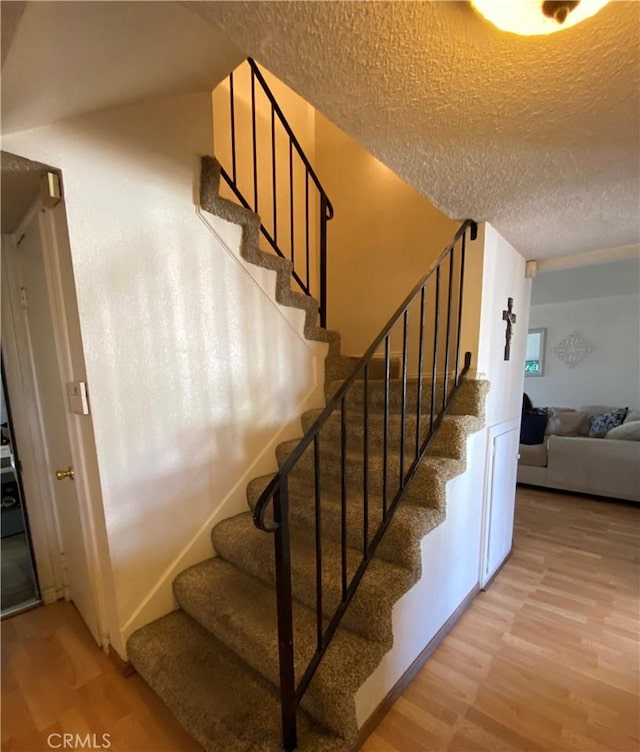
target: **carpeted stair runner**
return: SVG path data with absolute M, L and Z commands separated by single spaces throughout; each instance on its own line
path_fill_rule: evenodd
M 281 750 L 279 697 L 277 691 L 279 673 L 273 536 L 256 529 L 249 511 L 215 525 L 211 537 L 216 556 L 180 573 L 173 585 L 179 610 L 136 631 L 127 642 L 131 663 L 207 752 Z M 392 605 L 421 577 L 421 539 L 446 518 L 446 482 L 465 470 L 467 437 L 482 426 L 487 382 L 465 381 L 414 477 L 302 701 L 299 717 L 299 750 L 350 750 L 357 736 L 354 695 L 393 644 Z M 289 482 L 295 663 L 298 680 L 316 649 L 315 474 L 312 451 L 308 450 L 292 471 Z M 241 254 L 249 261 L 278 271 L 277 300 L 307 310 L 306 337 L 330 342 L 325 366 L 327 400 L 351 373 L 358 359 L 341 357 L 339 335 L 316 327 L 317 303 L 290 291 L 290 263 L 259 250 L 257 216 L 218 196 L 219 169 L 215 160 L 204 158 L 201 191 L 203 208 L 244 226 Z M 326 623 L 341 600 L 341 426 L 339 414 L 329 419 L 320 432 L 323 610 Z M 356 382 L 347 399 L 347 569 L 350 576 L 360 562 L 363 543 L 362 497 L 364 430 L 364 384 Z M 369 369 L 368 406 L 369 540 L 382 518 L 384 363 L 376 361 Z M 400 471 L 401 383 L 397 378 L 390 386 L 387 473 L 390 500 L 397 489 Z M 415 459 L 418 380 L 407 380 L 406 409 L 415 412 L 405 420 L 404 470 Z M 257 478 L 246 489 L 250 510 L 274 475 Z M 422 428 L 430 424 L 431 382 L 422 381 Z M 279 445 L 276 459 L 282 465 L 299 440 Z M 302 416 L 302 430 L 307 431 L 322 411 L 313 409 Z M 393 376 L 398 376 L 398 362 L 391 362 Z

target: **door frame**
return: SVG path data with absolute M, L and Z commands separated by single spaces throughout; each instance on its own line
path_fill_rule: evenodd
M 56 509 L 54 481 L 45 440 L 43 417 L 37 389 L 32 347 L 21 297 L 19 277 L 14 255 L 17 250 L 19 239 L 32 222 L 36 223 L 40 234 L 48 303 L 54 334 L 56 357 L 61 385 L 74 381 L 86 381 L 84 362 L 64 203 L 47 209 L 38 198 L 12 236 L 3 236 L 2 293 L 2 343 L 8 392 L 13 408 L 16 441 L 21 448 L 22 475 L 42 598 L 45 605 L 61 598 L 71 599 L 66 575 L 59 516 Z M 93 596 L 94 626 L 89 625 L 95 640 L 106 650 L 110 647 L 109 626 L 113 624 L 115 605 L 110 577 L 111 567 L 91 415 L 75 415 L 68 407 L 67 396 L 63 393 L 61 397 L 67 406 L 65 415 L 82 531 L 84 555 Z

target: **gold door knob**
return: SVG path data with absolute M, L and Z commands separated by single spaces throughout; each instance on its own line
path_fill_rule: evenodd
M 55 472 L 56 478 L 60 481 L 68 478 L 72 480 L 74 479 L 74 474 L 73 470 L 70 466 L 67 470 L 58 470 Z

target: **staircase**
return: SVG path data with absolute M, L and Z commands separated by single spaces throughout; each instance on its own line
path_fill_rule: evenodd
M 446 519 L 446 483 L 466 469 L 467 437 L 482 427 L 487 382 L 465 380 L 470 358 L 459 368 L 461 301 L 451 295 L 455 284 L 462 290 L 465 233 L 473 224 L 466 223 L 447 250 L 405 302 L 362 360 L 341 356 L 339 335 L 316 325 L 319 303 L 309 295 L 292 290 L 293 260 L 260 250 L 261 219 L 249 208 L 219 197 L 221 167 L 213 158 L 202 159 L 201 208 L 242 226 L 241 254 L 248 262 L 277 271 L 276 298 L 280 303 L 306 310 L 305 336 L 329 343 L 325 367 L 327 407 L 301 415 L 302 438 L 277 447 L 278 473 L 254 479 L 247 488 L 248 512 L 220 522 L 211 532 L 215 556 L 181 573 L 173 583 L 178 610 L 134 632 L 127 644 L 130 661 L 188 731 L 207 751 L 264 750 L 351 750 L 357 738 L 355 694 L 393 644 L 392 608 L 421 577 L 421 540 Z M 431 368 L 425 370 L 425 300 L 431 283 L 434 287 L 436 304 Z M 416 376 L 408 376 L 408 311 L 421 312 Z M 441 287 L 448 288 L 445 349 L 437 341 L 445 326 L 438 316 Z M 399 334 L 403 344 L 401 357 L 392 357 L 390 349 Z M 463 260 L 455 262 L 454 249 L 461 238 Z

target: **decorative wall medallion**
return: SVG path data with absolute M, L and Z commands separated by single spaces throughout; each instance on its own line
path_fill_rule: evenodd
M 554 354 L 565 363 L 568 367 L 572 368 L 594 350 L 583 338 L 578 332 L 572 332 L 558 343 L 553 349 Z

